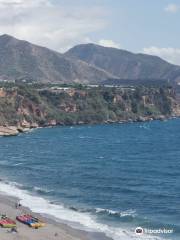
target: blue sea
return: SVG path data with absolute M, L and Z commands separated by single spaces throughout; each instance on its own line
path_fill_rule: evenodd
M 0 191 L 20 198 L 23 205 L 30 207 L 34 211 L 55 217 L 57 221 L 65 222 L 74 227 L 90 231 L 101 232 L 115 240 L 144 239 L 180 239 L 180 120 L 176 119 L 163 122 L 157 121 L 142 123 L 135 123 L 88 126 L 60 127 L 55 128 L 37 129 L 27 134 L 22 134 L 17 137 L 0 138 Z M 164 229 L 173 230 L 173 233 L 163 234 L 152 234 L 148 233 L 138 236 L 134 233 L 136 226 L 145 229 Z

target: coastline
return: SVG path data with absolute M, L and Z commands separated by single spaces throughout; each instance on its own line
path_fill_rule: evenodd
M 84 89 L 71 87 L 65 90 L 61 88 L 57 90 L 54 90 L 50 87 L 45 88 L 41 86 L 37 90 L 35 86 L 23 85 L 18 85 L 18 84 L 13 87 L 4 86 L 2 89 L 0 94 L 2 115 L 0 120 L 0 136 L 15 136 L 20 133 L 27 132 L 32 129 L 49 127 L 62 126 L 88 125 L 122 123 L 143 122 L 157 120 L 165 120 L 176 117 L 180 117 L 180 109 L 179 100 L 173 88 L 166 86 L 160 88 L 154 87 L 147 87 L 143 86 L 131 89 L 117 88 L 107 88 L 109 87 L 93 89 L 86 87 Z M 9 99 L 11 99 L 11 104 L 9 104 Z M 5 108 L 6 104 L 9 108 Z
M 15 205 L 18 200 L 16 198 L 5 195 L 1 192 L 0 193 L 0 212 L 1 214 L 5 214 L 9 217 L 15 220 L 17 215 L 26 214 L 31 214 L 36 217 L 37 217 L 46 223 L 46 226 L 40 229 L 34 229 L 30 228 L 26 225 L 22 224 L 17 221 L 17 227 L 18 233 L 11 233 L 7 230 L 9 229 L 0 228 L 0 232 L 1 240 L 7 240 L 7 236 L 9 240 L 37 240 L 41 239 L 52 240 L 110 240 L 112 239 L 106 237 L 103 233 L 90 232 L 74 229 L 66 224 L 64 223 L 60 223 L 56 221 L 52 218 L 43 216 L 39 214 L 33 212 L 29 209 L 23 206 L 18 209 L 16 209 Z
M 170 116 L 160 115 L 161 116 L 151 117 L 153 116 L 146 117 L 140 116 L 136 119 L 129 119 L 117 121 L 113 121 L 109 120 L 109 121 L 100 122 L 90 123 L 80 122 L 76 124 L 70 124 L 72 125 L 66 124 L 58 124 L 54 119 L 53 123 L 48 123 L 44 125 L 40 126 L 40 125 L 34 123 L 32 124 L 33 125 L 29 124 L 26 126 L 0 126 L 0 136 L 3 137 L 7 137 L 16 136 L 20 134 L 21 133 L 26 133 L 34 129 L 51 127 L 66 126 L 72 126 L 87 125 L 106 124 L 124 124 L 129 123 L 146 122 L 155 121 L 160 120 L 158 121 L 163 121 L 180 118 L 180 115 L 174 115 Z

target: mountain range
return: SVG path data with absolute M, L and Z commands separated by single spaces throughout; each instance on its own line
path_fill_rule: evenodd
M 5 34 L 5 35 L 0 36 L 0 80 L 38 82 L 49 83 L 71 83 L 73 82 L 85 84 L 99 84 L 110 79 L 125 79 L 123 80 L 130 79 L 136 81 L 143 79 L 149 80 L 152 79 L 157 79 L 168 80 L 174 82 L 180 82 L 180 66 L 173 65 L 158 57 L 144 54 L 136 54 L 123 50 L 105 47 L 93 44 L 86 44 L 78 45 L 72 48 L 64 54 L 33 44 L 23 40 L 19 40 L 11 36 Z

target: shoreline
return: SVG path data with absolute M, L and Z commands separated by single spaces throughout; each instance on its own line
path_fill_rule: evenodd
M 161 116 L 153 117 L 144 117 L 140 116 L 136 119 L 131 119 L 116 121 L 108 121 L 92 123 L 84 123 L 84 122 L 68 125 L 70 124 L 58 124 L 58 123 L 43 125 L 41 126 L 37 124 L 33 124 L 33 126 L 27 126 L 23 127 L 15 126 L 0 126 L 0 136 L 3 137 L 8 137 L 17 136 L 21 133 L 25 133 L 29 132 L 34 129 L 43 128 L 53 127 L 68 126 L 73 126 L 88 125 L 107 124 L 117 124 L 136 123 L 142 123 L 154 121 L 164 121 L 169 120 L 176 119 L 180 118 L 180 116 L 178 115 L 174 115 L 170 116 L 160 115 Z
M 54 219 L 49 216 L 44 214 L 40 214 L 32 212 L 29 208 L 22 206 L 16 210 L 15 204 L 20 199 L 13 197 L 9 196 L 0 191 L 0 214 L 5 214 L 9 217 L 15 220 L 17 215 L 26 214 L 31 214 L 36 217 L 40 219 L 46 223 L 45 227 L 38 229 L 33 229 L 17 221 L 16 220 L 18 233 L 11 233 L 6 229 L 0 227 L 0 232 L 1 240 L 7 240 L 7 235 L 9 240 L 37 240 L 41 239 L 52 240 L 113 240 L 105 236 L 105 234 L 96 232 L 91 232 L 75 229 L 65 223 L 58 222 Z

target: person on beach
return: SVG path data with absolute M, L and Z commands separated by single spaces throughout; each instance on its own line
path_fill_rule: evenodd
M 18 232 L 16 227 L 12 227 L 14 228 L 11 228 L 11 233 L 17 233 Z
M 21 204 L 20 201 L 17 201 L 15 205 L 15 206 L 17 210 L 20 206 L 21 208 Z
M 18 233 L 18 231 L 16 227 L 14 227 L 9 230 L 7 230 L 7 233 Z

